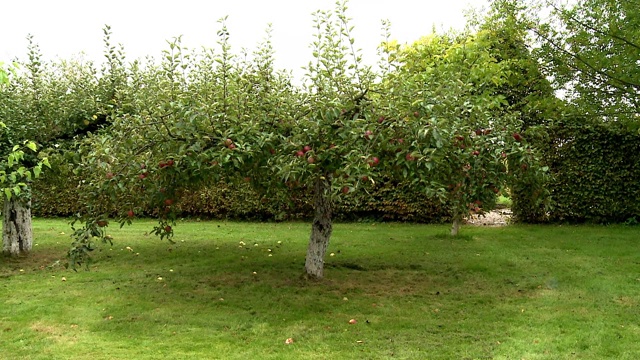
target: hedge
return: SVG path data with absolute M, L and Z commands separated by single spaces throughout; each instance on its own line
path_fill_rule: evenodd
M 544 217 L 550 222 L 589 223 L 620 223 L 632 219 L 640 220 L 640 135 L 636 129 L 616 123 L 595 123 L 575 120 L 559 123 L 548 128 L 548 137 L 537 144 L 543 153 L 544 160 L 549 167 L 552 178 L 546 186 L 554 206 Z M 525 222 L 538 222 L 542 219 L 541 209 L 531 203 L 532 194 L 524 191 L 514 194 L 514 214 Z
M 286 188 L 278 189 L 267 195 L 258 193 L 247 183 L 222 183 L 209 183 L 199 188 L 183 191 L 177 204 L 181 216 L 188 217 L 214 219 L 257 220 L 286 220 L 309 219 L 313 217 L 310 195 L 304 187 Z M 450 217 L 446 208 L 437 199 L 429 199 L 425 194 L 400 183 L 391 180 L 378 182 L 376 186 L 367 187 L 362 191 L 340 196 L 335 203 L 334 214 L 335 220 L 352 221 L 406 221 L 428 223 L 448 221 Z M 66 217 L 82 211 L 82 197 L 79 189 L 82 179 L 74 175 L 70 166 L 58 163 L 40 179 L 34 183 L 32 205 L 33 215 L 44 217 Z M 115 207 L 104 200 L 104 208 L 100 210 L 109 214 L 115 214 Z M 154 209 L 146 209 L 142 215 L 154 215 Z

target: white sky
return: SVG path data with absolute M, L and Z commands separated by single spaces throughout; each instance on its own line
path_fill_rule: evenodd
M 179 1 L 117 0 L 11 0 L 2 2 L 0 25 L 0 61 L 8 61 L 17 57 L 26 58 L 26 35 L 32 33 L 46 58 L 69 58 L 82 52 L 91 60 L 102 61 L 102 29 L 105 23 L 112 27 L 112 44 L 123 43 L 128 61 L 148 55 L 159 57 L 161 50 L 168 48 L 166 40 L 183 34 L 183 44 L 191 48 L 203 46 L 214 47 L 217 41 L 218 19 L 226 15 L 234 53 L 244 47 L 252 50 L 263 39 L 268 22 L 273 25 L 273 42 L 276 52 L 276 66 L 296 72 L 311 59 L 309 46 L 313 33 L 311 12 L 319 9 L 330 10 L 335 8 L 335 0 L 183 0 Z M 381 19 L 391 20 L 391 36 L 402 43 L 410 42 L 430 33 L 434 25 L 437 29 L 464 28 L 464 9 L 485 7 L 487 0 L 351 0 L 348 5 L 356 40 L 355 46 L 363 49 L 364 58 L 373 63 L 376 59 L 376 47 L 381 41 Z

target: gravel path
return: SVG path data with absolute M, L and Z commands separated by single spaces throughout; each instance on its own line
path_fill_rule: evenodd
M 467 219 L 466 223 L 470 225 L 481 226 L 504 226 L 508 224 L 512 213 L 510 209 L 497 209 L 490 212 L 486 213 L 482 215 L 474 215 L 468 219 Z

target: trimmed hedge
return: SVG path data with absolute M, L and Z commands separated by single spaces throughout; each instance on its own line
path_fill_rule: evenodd
M 514 214 L 523 222 L 537 222 L 541 220 L 541 215 L 545 215 L 550 222 L 591 223 L 620 223 L 633 218 L 640 219 L 640 135 L 636 130 L 614 123 L 565 122 L 548 128 L 548 138 L 539 144 L 543 152 L 545 162 L 549 166 L 552 178 L 546 187 L 551 196 L 553 207 L 549 214 L 541 214 L 541 208 L 531 205 L 531 195 L 525 191 L 514 194 Z
M 267 195 L 258 193 L 247 183 L 213 183 L 203 187 L 182 192 L 177 205 L 181 216 L 213 219 L 256 220 L 288 220 L 309 219 L 313 217 L 310 193 L 303 187 L 278 189 Z M 428 223 L 449 221 L 450 217 L 447 208 L 435 199 L 430 199 L 423 193 L 395 181 L 384 181 L 353 194 L 341 195 L 335 203 L 333 219 L 347 221 L 406 221 Z M 47 171 L 43 177 L 33 184 L 33 215 L 44 217 L 68 217 L 82 210 L 82 200 L 78 187 L 82 180 L 73 174 L 72 169 L 64 164 L 55 164 L 54 170 Z M 114 207 L 105 201 L 104 213 L 115 213 Z M 153 216 L 153 209 L 146 209 L 144 215 Z

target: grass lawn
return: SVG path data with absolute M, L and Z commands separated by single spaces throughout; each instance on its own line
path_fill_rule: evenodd
M 74 272 L 54 264 L 57 259 L 64 261 L 70 230 L 65 220 L 35 220 L 35 248 L 29 258 L 16 260 L 0 258 L 0 359 L 475 359 L 638 359 L 640 352 L 640 227 L 617 226 L 516 226 L 501 228 L 462 228 L 460 238 L 449 238 L 447 226 L 392 224 L 336 224 L 322 282 L 308 282 L 301 278 L 310 224 L 301 223 L 184 222 L 176 227 L 176 245 L 145 234 L 154 223 L 143 220 L 130 227 L 111 229 L 116 242 L 95 252 L 92 270 Z

